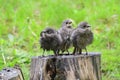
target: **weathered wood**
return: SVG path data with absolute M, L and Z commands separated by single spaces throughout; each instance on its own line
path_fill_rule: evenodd
M 32 60 L 31 65 L 30 80 L 101 80 L 101 74 L 100 70 L 101 62 L 100 63 L 101 55 L 98 53 L 89 53 L 89 55 L 69 55 L 53 56 L 39 57 L 41 56 L 37 57 L 33 57 Z
M 23 77 L 21 70 L 13 68 L 6 68 L 0 71 L 0 80 L 24 80 Z

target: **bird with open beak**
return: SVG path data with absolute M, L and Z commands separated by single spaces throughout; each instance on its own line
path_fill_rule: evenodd
M 68 20 L 64 20 L 62 23 L 61 27 L 58 31 L 60 34 L 62 38 L 62 44 L 60 48 L 61 52 L 62 50 L 62 54 L 66 51 L 67 51 L 69 55 L 69 51 L 68 50 L 72 44 L 70 43 L 72 43 L 70 39 L 71 34 L 73 29 L 72 28 L 72 22 L 74 22 L 70 19 L 66 19 Z

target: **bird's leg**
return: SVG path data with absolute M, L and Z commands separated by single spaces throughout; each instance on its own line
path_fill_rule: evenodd
M 74 50 L 72 54 L 75 54 L 77 48 L 75 47 L 74 46 Z
M 65 43 L 65 51 L 66 49 L 68 56 L 69 54 L 68 48 L 67 50 L 66 47 L 67 46 Z M 67 41 L 66 40 L 66 42 L 67 42 Z
M 57 55 L 59 55 L 60 50 L 58 48 L 57 51 Z
M 59 55 L 57 54 L 57 50 L 55 50 L 53 51 L 55 56 Z
M 69 56 L 69 51 L 67 49 L 68 54 Z
M 85 46 L 86 55 L 88 55 L 87 48 Z
M 77 48 L 76 51 L 77 54 L 79 54 L 79 48 Z
M 45 50 L 44 48 L 42 56 L 44 57 Z
M 63 49 L 62 54 L 64 54 L 64 50 Z
M 79 54 L 82 54 L 82 49 L 80 47 L 79 52 Z

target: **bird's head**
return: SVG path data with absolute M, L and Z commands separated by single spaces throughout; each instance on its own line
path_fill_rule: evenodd
M 51 34 L 57 32 L 52 28 L 46 28 L 44 31 L 44 33 Z
M 86 21 L 82 22 L 78 24 L 78 28 L 86 29 L 90 30 L 90 26 L 91 27 L 88 23 L 89 22 L 84 22 Z
M 62 27 L 71 28 L 72 28 L 72 23 L 74 22 L 70 19 L 66 19 L 68 20 L 64 20 L 62 24 Z
M 51 28 L 47 28 L 41 32 L 40 35 L 41 38 L 46 38 L 47 36 L 47 35 L 55 33 L 55 30 Z

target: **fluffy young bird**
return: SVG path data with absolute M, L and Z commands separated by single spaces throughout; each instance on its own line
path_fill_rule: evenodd
M 72 20 L 70 19 L 66 19 L 68 20 L 64 20 L 61 27 L 58 31 L 59 32 L 61 36 L 63 41 L 62 40 L 61 50 L 63 54 L 65 50 L 66 51 L 67 51 L 69 55 L 69 51 L 68 50 L 71 45 L 72 41 L 71 43 L 70 37 L 73 29 L 72 28 Z
M 43 54 L 44 55 L 45 50 L 50 51 L 48 50 L 52 50 L 56 56 L 57 54 L 58 56 L 59 52 L 61 43 L 62 43 L 62 39 L 59 33 L 55 30 L 51 28 L 47 28 L 41 32 L 40 35 L 40 41 L 41 49 L 42 47 L 44 51 Z
M 91 26 L 86 22 L 81 22 L 78 26 L 73 32 L 71 36 L 71 39 L 73 43 L 74 49 L 73 54 L 76 54 L 74 53 L 79 52 L 80 55 L 82 53 L 82 49 L 85 49 L 86 51 L 86 56 L 88 53 L 86 47 L 88 45 L 92 43 L 93 41 L 93 34 L 91 30 L 90 29 Z

